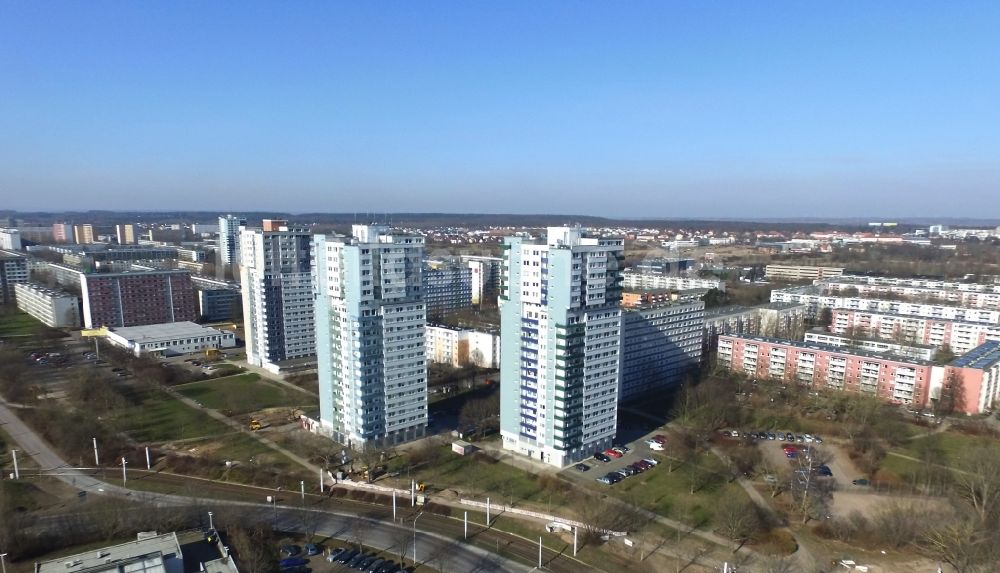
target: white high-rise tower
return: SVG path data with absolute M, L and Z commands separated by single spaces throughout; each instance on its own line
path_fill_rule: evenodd
M 502 290 L 500 300 L 501 326 L 501 431 L 503 447 L 559 467 L 581 460 L 612 445 L 616 431 L 621 331 L 621 287 L 624 256 L 623 239 L 590 237 L 580 228 L 549 227 L 547 241 L 534 241 L 511 237 L 505 240 Z
M 421 276 L 424 240 L 421 236 L 390 234 L 388 227 L 372 225 L 354 225 L 352 238 L 316 235 L 314 242 L 314 266 L 316 333 L 319 381 L 321 427 L 335 439 L 356 449 L 368 443 L 377 445 L 402 443 L 424 436 L 427 420 L 427 384 L 424 334 L 426 314 L 421 287 Z
M 240 236 L 240 261 L 247 362 L 277 372 L 290 360 L 306 358 L 315 354 L 315 342 L 311 264 L 311 235 L 306 229 L 294 228 L 283 224 L 260 229 L 244 229 Z

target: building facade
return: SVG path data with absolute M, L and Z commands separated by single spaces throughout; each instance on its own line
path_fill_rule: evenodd
M 953 361 L 947 368 L 943 388 L 954 385 L 962 390 L 953 393 L 954 409 L 959 412 L 975 414 L 991 411 L 996 408 L 1000 395 L 1000 341 L 993 340 L 985 343 Z
M 277 372 L 289 361 L 315 356 L 315 340 L 311 261 L 311 235 L 306 229 L 281 227 L 280 230 L 244 229 L 240 237 L 240 266 L 247 361 L 251 364 Z
M 0 228 L 0 249 L 20 251 L 23 248 L 20 230 L 11 228 Z
M 118 245 L 130 245 L 136 243 L 137 236 L 134 224 L 119 224 L 115 226 Z
M 864 351 L 860 349 L 745 335 L 723 335 L 719 337 L 718 364 L 734 372 L 740 372 L 759 380 L 772 380 L 801 385 L 817 390 L 833 390 L 871 395 L 888 402 L 906 404 L 916 408 L 926 408 L 931 405 L 930 398 L 939 392 L 945 375 L 944 368 L 927 361 Z
M 18 308 L 49 327 L 56 328 L 77 328 L 81 326 L 80 311 L 80 302 L 78 297 L 66 292 L 31 283 L 17 283 L 15 287 L 15 295 Z
M 125 327 L 195 320 L 197 316 L 194 290 L 190 275 L 186 270 L 158 270 L 130 271 L 114 273 L 85 273 L 77 271 L 79 277 L 83 310 L 83 323 L 86 328 L 109 327 Z
M 95 241 L 95 235 L 93 226 L 90 224 L 73 225 L 74 242 L 81 245 L 88 244 L 93 244 Z
M 503 259 L 498 257 L 474 256 L 462 256 L 461 260 L 470 268 L 471 276 L 472 304 L 479 305 L 486 301 L 494 302 L 499 292 L 503 265 Z
M 970 322 L 958 320 L 903 315 L 899 314 L 870 312 L 846 309 L 834 309 L 832 313 L 831 332 L 838 334 L 851 334 L 908 344 L 920 344 L 938 347 L 946 345 L 957 354 L 964 354 L 990 340 L 1000 340 L 1000 325 L 980 322 Z
M 629 270 L 623 273 L 623 285 L 626 289 L 637 290 L 681 290 L 704 289 L 717 289 L 725 292 L 725 282 L 718 279 L 710 279 L 690 278 L 652 274 L 643 274 Z
M 860 338 L 833 333 L 820 329 L 806 332 L 804 336 L 804 342 L 823 344 L 838 347 L 852 347 L 871 352 L 886 353 L 928 361 L 932 360 L 937 350 L 933 345 L 913 345 L 875 339 Z
M 448 364 L 459 368 L 472 365 L 484 368 L 499 368 L 499 336 L 491 333 L 473 330 L 465 330 L 446 326 L 428 325 L 426 329 L 426 353 L 428 362 Z
M 424 237 L 392 233 L 388 227 L 379 225 L 353 225 L 351 237 L 317 235 L 314 239 L 314 275 L 316 294 L 316 337 L 320 398 L 320 431 L 357 450 L 367 444 L 394 444 L 410 441 L 424 436 L 427 423 L 427 380 L 425 346 L 426 311 L 422 293 Z
M 765 278 L 770 279 L 801 281 L 804 280 L 820 280 L 829 277 L 835 277 L 843 274 L 844 268 L 835 267 L 800 265 L 792 265 L 770 264 L 765 267 Z
M 901 279 L 845 276 L 824 281 L 821 286 L 829 292 L 838 294 L 848 292 L 855 296 L 870 298 L 883 298 L 902 297 L 908 300 L 919 301 L 935 304 L 945 304 L 970 308 L 989 309 L 1000 309 L 1000 285 L 994 285 L 926 280 L 920 279 Z
M 237 283 L 192 275 L 192 282 L 197 294 L 199 316 L 204 320 L 214 322 L 233 320 L 242 314 L 242 295 L 240 285 Z
M 14 302 L 15 298 L 15 284 L 28 282 L 29 277 L 28 262 L 26 257 L 16 252 L 5 250 L 0 250 L 0 304 L 9 304 Z
M 501 325 L 501 433 L 504 448 L 555 466 L 565 466 L 611 446 L 616 430 L 621 342 L 621 285 L 624 262 L 624 241 L 620 238 L 591 237 L 581 228 L 550 227 L 545 240 L 530 240 L 520 237 L 507 237 L 504 246 L 504 278 L 500 301 Z
M 219 218 L 218 227 L 218 251 L 221 263 L 227 265 L 238 264 L 241 259 L 240 251 L 241 243 L 241 231 L 247 227 L 247 219 L 231 215 L 227 215 Z
M 63 223 L 56 223 L 52 225 L 52 230 L 53 242 L 58 243 L 73 243 L 75 239 L 74 238 L 73 227 L 71 224 Z
M 433 320 L 451 313 L 472 308 L 472 270 L 468 266 L 452 265 L 436 268 L 425 268 L 422 275 L 423 285 L 423 295 L 428 317 Z
M 630 402 L 651 394 L 679 386 L 689 374 L 696 372 L 700 366 L 702 350 L 702 334 L 704 326 L 704 302 L 696 300 L 642 304 L 624 309 L 622 313 L 622 329 L 621 376 L 619 390 L 619 402 Z
M 807 317 L 818 318 L 823 308 L 842 309 L 930 318 L 935 318 L 992 324 L 1000 324 L 1000 310 L 980 308 L 971 308 L 947 305 L 889 299 L 866 298 L 858 296 L 842 296 L 838 294 L 828 293 L 818 285 L 773 290 L 771 294 L 771 302 L 793 302 L 807 305 Z
M 215 329 L 187 321 L 110 329 L 106 337 L 109 343 L 124 349 L 137 356 L 152 354 L 168 356 L 201 352 L 212 349 L 233 348 L 236 343 L 235 332 Z

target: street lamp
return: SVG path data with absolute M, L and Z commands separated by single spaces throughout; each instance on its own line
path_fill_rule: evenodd
M 416 567 L 417 565 L 417 556 L 416 533 L 416 523 L 420 516 L 422 516 L 422 511 L 414 518 L 413 525 L 413 566 Z
M 9 554 L 5 553 L 0 553 L 0 569 L 2 569 L 2 573 L 6 573 L 5 563 L 4 558 Z
M 209 529 L 212 530 L 214 529 L 213 520 L 213 512 L 209 511 L 208 513 L 209 523 Z
M 17 455 L 16 455 L 19 450 L 15 449 L 12 449 L 11 452 L 13 460 L 14 471 L 14 475 L 15 479 L 19 479 L 19 471 L 18 464 Z

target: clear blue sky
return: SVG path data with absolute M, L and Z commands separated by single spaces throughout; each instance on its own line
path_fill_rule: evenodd
M 1000 216 L 1000 1 L 802 2 L 755 1 L 625 2 L 397 1 L 353 2 L 29 2 L 0 2 L 0 209 L 205 209 L 209 210 L 518 212 L 659 216 Z

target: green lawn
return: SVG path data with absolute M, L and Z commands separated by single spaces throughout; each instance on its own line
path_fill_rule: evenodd
M 449 446 L 444 446 L 439 461 L 431 465 L 416 469 L 411 475 L 418 481 L 423 481 L 433 490 L 455 489 L 485 498 L 489 493 L 497 503 L 519 505 L 523 502 L 530 502 L 537 507 L 556 507 L 567 502 L 566 494 L 557 487 L 546 488 L 544 483 L 535 475 L 501 462 L 489 463 L 479 456 L 460 456 L 453 453 Z M 550 481 L 554 485 L 562 483 L 554 476 Z M 400 476 L 402 480 L 407 480 L 405 468 Z
M 20 311 L 5 313 L 0 316 L 0 337 L 12 336 L 33 335 L 40 334 L 49 328 L 29 315 Z
M 231 432 L 230 428 L 210 417 L 205 413 L 194 409 L 158 390 L 148 390 L 140 394 L 141 403 L 133 406 L 121 417 L 121 429 L 139 442 L 158 442 L 187 439 L 203 436 L 215 436 Z
M 893 450 L 902 454 L 922 459 L 921 449 L 932 446 L 940 449 L 944 454 L 945 459 L 940 462 L 946 465 L 954 465 L 963 453 L 971 450 L 981 443 L 995 443 L 985 438 L 948 431 L 944 431 L 911 439 L 903 446 Z
M 247 373 L 191 383 L 176 387 L 177 391 L 183 395 L 199 402 L 206 407 L 218 410 L 233 416 L 240 415 L 268 408 L 285 407 L 314 407 L 315 399 L 301 392 L 261 378 L 257 373 Z
M 727 482 L 721 473 L 720 462 L 711 453 L 706 453 L 695 462 L 704 470 L 696 470 L 686 465 L 675 464 L 673 472 L 669 472 L 667 464 L 661 456 L 654 456 L 662 462 L 656 467 L 641 474 L 630 477 L 612 486 L 608 486 L 594 482 L 587 486 L 596 490 L 641 506 L 656 513 L 699 527 L 710 524 L 714 518 L 715 507 L 718 499 L 729 496 L 747 497 L 739 484 Z M 692 480 L 697 481 L 696 492 L 691 493 Z

